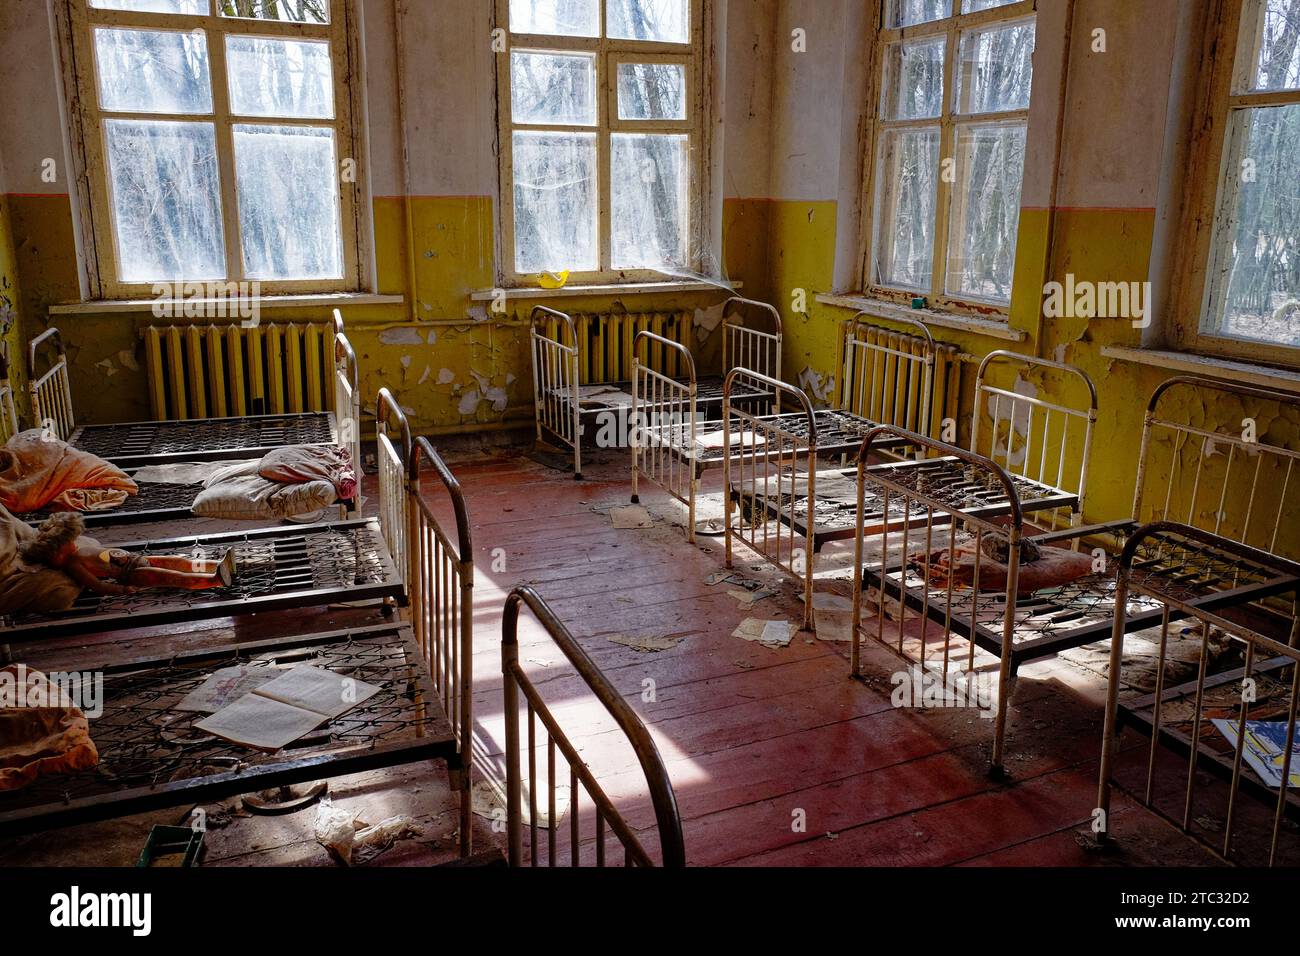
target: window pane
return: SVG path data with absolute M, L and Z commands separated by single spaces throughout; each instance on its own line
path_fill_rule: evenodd
M 120 280 L 126 282 L 221 279 L 226 277 L 223 230 L 214 127 L 209 123 L 123 120 L 109 119 L 103 123 L 109 173 L 114 234 L 116 238 Z
M 328 128 L 236 124 L 233 129 L 241 240 L 245 275 L 251 279 L 339 279 L 343 274 L 339 201 L 333 130 Z
M 678 43 L 688 43 L 690 38 L 690 0 L 606 0 L 606 33 L 609 38 Z
M 967 32 L 962 36 L 960 61 L 958 65 L 958 111 L 962 113 L 988 113 L 1029 108 L 1032 74 L 1032 58 L 1035 42 L 1035 23 L 1031 20 L 1008 25 L 996 26 Z
M 687 227 L 688 139 L 687 135 L 645 134 L 612 134 L 611 139 L 612 267 L 616 269 L 631 268 L 660 269 L 682 268 L 686 265 Z
M 889 28 L 893 28 L 934 21 L 946 18 L 952 15 L 952 0 L 885 0 L 885 21 Z
M 230 17 L 304 23 L 323 24 L 329 22 L 329 0 L 217 0 L 218 10 L 222 16 Z
M 1228 248 L 1221 250 L 1215 273 L 1226 270 L 1226 287 L 1219 297 L 1219 314 L 1207 321 L 1209 332 L 1300 347 L 1300 211 L 1300 198 L 1296 187 L 1300 180 L 1300 103 L 1285 106 L 1239 111 L 1233 119 L 1244 128 L 1243 164 L 1233 166 L 1227 184 L 1236 194 L 1229 207 Z
M 98 28 L 94 31 L 100 100 L 104 110 L 159 113 L 212 113 L 212 104 L 208 52 L 204 32 L 164 32 Z
M 1018 2 L 1018 0 L 963 0 L 961 7 L 962 13 L 974 13 Z
M 619 63 L 618 68 L 618 118 L 625 120 L 686 120 L 686 72 L 683 64 L 663 64 Z
M 891 44 L 885 50 L 882 118 L 889 120 L 901 120 L 940 117 L 943 106 L 944 62 L 946 42 L 945 36 L 918 41 L 908 41 Z
M 958 131 L 957 143 L 957 181 L 955 185 L 950 223 L 947 285 L 949 293 L 1006 303 L 1010 301 L 1018 229 L 1025 151 L 1025 125 L 972 126 Z
M 931 286 L 936 208 L 937 173 L 939 166 L 940 133 L 937 129 L 885 130 L 877 175 L 878 191 L 878 211 L 876 253 L 876 275 L 878 283 L 929 292 Z
M 209 13 L 211 0 L 90 0 L 90 7 L 101 9 L 174 14 L 205 15 Z
M 511 84 L 512 118 L 515 123 L 596 125 L 595 89 L 596 72 L 594 55 L 584 54 L 563 54 L 516 51 L 511 53 Z
M 332 69 L 329 42 L 288 40 L 243 36 L 227 36 L 226 42 L 231 108 L 235 114 L 251 116 L 280 116 L 296 118 L 332 118 L 334 114 Z
M 512 32 L 572 36 L 595 37 L 599 35 L 599 0 L 511 0 L 509 9 L 510 27 Z
M 562 133 L 517 131 L 513 135 L 514 222 L 516 271 L 520 273 L 547 271 L 593 271 L 597 269 L 596 136 L 592 133 Z
M 1267 0 L 1261 6 L 1258 39 L 1258 59 L 1255 67 L 1254 86 L 1255 90 L 1280 90 L 1300 88 L 1300 0 Z

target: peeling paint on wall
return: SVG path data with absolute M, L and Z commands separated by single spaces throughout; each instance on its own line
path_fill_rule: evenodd
M 378 338 L 381 343 L 389 345 L 420 345 L 425 344 L 425 338 L 420 329 L 410 327 L 384 329 L 380 332 Z

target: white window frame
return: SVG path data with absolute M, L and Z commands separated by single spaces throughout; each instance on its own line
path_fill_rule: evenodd
M 78 173 L 82 235 L 90 298 L 97 300 L 148 298 L 153 295 L 154 283 L 124 282 L 119 279 L 107 155 L 103 140 L 103 123 L 106 118 L 211 122 L 215 124 L 227 271 L 224 283 L 244 282 L 236 185 L 232 127 L 237 124 L 333 127 L 336 158 L 340 165 L 338 180 L 343 275 L 340 279 L 257 280 L 263 295 L 362 291 L 362 266 L 367 250 L 362 234 L 364 190 L 359 149 L 364 140 L 358 125 L 361 116 L 359 84 L 353 82 L 360 57 L 354 40 L 356 19 L 355 0 L 330 0 L 330 22 L 324 25 L 259 19 L 225 18 L 216 14 L 215 1 L 207 15 L 138 12 L 91 8 L 87 0 L 61 0 L 59 14 L 74 162 Z M 211 114 L 110 112 L 100 109 L 92 31 L 95 26 L 122 27 L 179 32 L 206 31 L 213 106 Z M 334 119 L 235 116 L 230 111 L 224 40 L 228 34 L 295 39 L 324 39 L 330 41 L 335 111 Z M 341 165 L 350 158 L 355 176 L 344 177 Z M 162 283 L 189 276 L 159 278 Z
M 1038 0 L 1026 0 L 972 13 L 957 12 L 945 19 L 902 27 L 888 27 L 885 12 L 886 0 L 872 0 L 875 10 L 873 52 L 868 102 L 870 111 L 863 192 L 861 287 L 869 297 L 902 302 L 924 296 L 930 309 L 1007 321 L 1011 302 L 966 295 L 954 295 L 947 291 L 948 257 L 953 226 L 955 182 L 947 182 L 942 174 L 943 158 L 956 156 L 958 134 L 962 129 L 983 126 L 1024 125 L 1028 144 L 1030 108 L 993 113 L 967 114 L 957 113 L 957 72 L 962 34 L 977 28 L 1026 21 L 1037 22 Z M 882 153 L 889 130 L 937 128 L 940 133 L 940 169 L 937 173 L 933 264 L 930 288 L 910 288 L 882 283 L 876 273 L 878 243 L 884 212 L 882 205 Z M 926 39 L 945 36 L 943 105 L 939 117 L 915 120 L 888 120 L 884 118 L 886 52 L 893 43 Z M 966 0 L 953 0 L 953 9 L 959 11 Z
M 1300 90 L 1247 92 L 1258 49 L 1261 0 L 1211 0 L 1200 61 L 1203 68 L 1198 77 L 1185 207 L 1179 247 L 1183 252 L 1175 269 L 1174 293 L 1166 320 L 1167 343 L 1176 349 L 1220 358 L 1239 359 L 1300 367 L 1300 347 L 1215 334 L 1203 327 L 1222 318 L 1220 304 L 1225 289 L 1233 222 L 1231 216 L 1244 145 L 1243 126 L 1233 122 L 1233 113 L 1248 114 L 1251 109 L 1300 103 Z
M 702 272 L 707 244 L 706 177 L 704 131 L 706 127 L 706 73 L 705 24 L 710 0 L 690 0 L 690 41 L 685 44 L 605 38 L 605 1 L 598 3 L 601 37 L 578 37 L 543 34 L 512 33 L 509 28 L 509 0 L 496 0 L 496 26 L 505 31 L 506 49 L 497 55 L 497 103 L 499 147 L 498 278 L 504 289 L 535 286 L 536 273 L 518 273 L 515 268 L 513 130 L 595 133 L 597 138 L 597 247 L 600 267 L 593 271 L 571 272 L 569 285 L 651 282 L 664 280 L 664 273 L 653 269 L 616 269 L 612 268 L 611 179 L 611 134 L 617 132 L 675 133 L 688 135 L 686 227 L 687 269 Z M 513 124 L 510 69 L 511 53 L 516 48 L 527 51 L 596 54 L 596 125 Z M 617 62 L 682 63 L 686 66 L 686 119 L 681 121 L 619 120 L 617 113 Z

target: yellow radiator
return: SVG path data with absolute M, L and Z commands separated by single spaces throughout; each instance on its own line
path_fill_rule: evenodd
M 237 323 L 225 324 L 147 327 L 143 333 L 152 414 L 156 420 L 178 420 L 234 416 L 297 413 L 329 409 L 333 352 L 330 344 L 331 328 L 327 323 L 289 324 L 263 324 L 247 328 Z
M 693 323 L 692 313 L 685 311 L 642 313 L 573 314 L 578 341 L 579 384 L 601 384 L 630 381 L 632 377 L 632 348 L 637 333 L 647 330 L 690 348 Z M 681 356 L 673 349 L 664 357 L 665 346 L 652 342 L 640 359 L 670 376 L 677 376 L 685 373 Z M 546 336 L 567 345 L 567 333 L 561 333 L 552 319 L 546 326 Z

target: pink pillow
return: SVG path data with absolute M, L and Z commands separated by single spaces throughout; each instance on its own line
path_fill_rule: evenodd
M 358 488 L 356 473 L 348 450 L 339 446 L 297 445 L 277 449 L 264 456 L 258 467 L 258 474 L 264 479 L 275 482 L 296 484 L 324 480 L 333 485 L 340 500 L 351 500 L 356 496 Z

